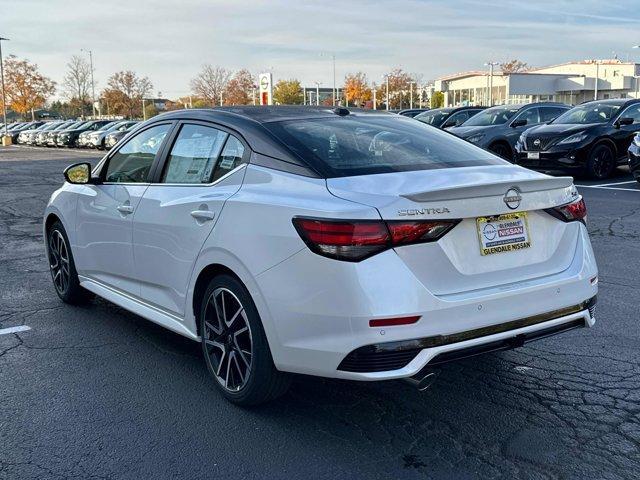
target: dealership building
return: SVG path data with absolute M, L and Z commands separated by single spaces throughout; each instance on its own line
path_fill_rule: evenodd
M 501 72 L 477 71 L 465 72 L 440 78 L 434 82 L 434 91 L 444 92 L 444 106 L 513 104 L 540 101 L 553 101 L 574 104 L 596 99 L 621 98 L 640 98 L 640 64 L 621 61 L 617 59 L 607 60 L 587 60 L 531 69 L 525 72 L 505 74 Z

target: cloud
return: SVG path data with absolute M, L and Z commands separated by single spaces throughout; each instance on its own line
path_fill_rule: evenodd
M 155 89 L 172 98 L 188 93 L 189 81 L 204 63 L 218 64 L 232 69 L 247 68 L 257 73 L 270 67 L 279 78 L 298 78 L 309 85 L 317 80 L 328 86 L 332 83 L 331 53 L 335 53 L 339 82 L 347 72 L 362 70 L 374 81 L 395 65 L 431 78 L 459 71 L 481 69 L 485 61 L 518 58 L 536 66 L 576 59 L 611 56 L 612 49 L 624 58 L 637 52 L 629 49 L 637 37 L 637 24 L 640 14 L 634 2 L 624 0 L 612 3 L 590 0 L 577 3 L 565 0 L 520 1 L 507 3 L 476 0 L 440 1 L 401 0 L 389 1 L 342 0 L 308 1 L 281 0 L 263 1 L 201 0 L 161 1 L 137 0 L 83 1 L 19 0 L 3 12 L 3 35 L 11 38 L 5 50 L 38 63 L 45 74 L 58 81 L 62 79 L 68 58 L 82 49 L 93 49 L 98 83 L 103 87 L 109 74 L 118 70 L 131 69 L 152 79 Z

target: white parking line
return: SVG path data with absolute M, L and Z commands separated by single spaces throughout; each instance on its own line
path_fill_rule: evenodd
M 579 188 L 592 188 L 599 189 L 612 190 L 625 191 L 640 192 L 640 189 L 634 188 L 627 188 L 613 187 L 594 185 L 575 185 Z
M 617 185 L 630 184 L 636 183 L 635 179 L 631 181 L 625 181 L 612 183 L 602 184 L 598 184 L 593 186 L 598 186 L 602 187 L 611 186 Z
M 30 326 L 22 325 L 20 326 L 13 327 L 2 329 L 0 329 L 0 335 L 2 335 L 21 332 L 31 330 Z

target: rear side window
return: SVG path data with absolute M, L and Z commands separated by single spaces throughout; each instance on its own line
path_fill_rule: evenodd
M 218 157 L 228 135 L 227 133 L 217 129 L 200 125 L 184 124 L 181 129 L 168 157 L 162 180 L 163 183 L 186 183 L 190 184 L 209 183 Z
M 540 121 L 545 123 L 551 121 L 559 116 L 567 110 L 566 108 L 552 107 L 540 107 Z
M 320 173 L 327 177 L 335 177 L 433 169 L 502 164 L 506 162 L 483 150 L 450 134 L 409 118 L 399 116 L 363 115 L 359 116 L 330 117 L 268 123 L 264 124 L 271 132 Z
M 220 178 L 243 162 L 244 151 L 244 147 L 238 139 L 232 135 L 230 135 L 225 145 L 219 162 L 215 170 L 213 179 L 214 181 Z

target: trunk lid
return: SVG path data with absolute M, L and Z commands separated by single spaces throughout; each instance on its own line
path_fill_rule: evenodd
M 486 166 L 403 172 L 327 179 L 327 186 L 330 192 L 339 197 L 376 208 L 384 220 L 413 220 L 462 219 L 460 223 L 437 242 L 411 245 L 395 248 L 396 252 L 422 283 L 435 295 L 448 295 L 511 284 L 558 273 L 570 267 L 575 254 L 579 230 L 576 223 L 565 223 L 546 213 L 544 209 L 568 203 L 579 198 L 571 177 L 552 177 L 512 165 Z M 481 227 L 486 224 L 475 221 L 479 217 L 491 217 L 515 212 L 526 212 L 525 228 L 530 246 L 523 249 L 485 255 L 481 254 Z M 511 207 L 504 201 L 509 200 Z

